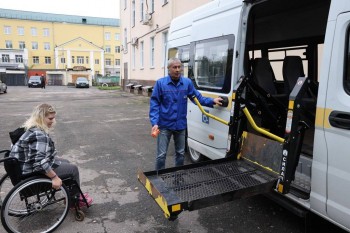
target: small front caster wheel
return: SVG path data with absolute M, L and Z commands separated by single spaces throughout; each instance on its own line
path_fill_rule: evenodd
M 79 210 L 76 211 L 75 219 L 78 221 L 83 221 L 85 217 L 85 215 L 83 211 Z

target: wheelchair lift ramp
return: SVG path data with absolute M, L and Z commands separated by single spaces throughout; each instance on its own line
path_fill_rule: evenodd
M 245 197 L 247 197 L 271 191 L 275 185 L 277 180 L 277 175 L 266 170 L 250 162 L 243 160 L 234 160 L 230 158 L 223 159 L 188 165 L 156 171 L 146 172 L 138 171 L 138 179 L 145 187 L 161 208 L 166 216 L 170 220 L 174 220 L 184 210 L 195 210 Z

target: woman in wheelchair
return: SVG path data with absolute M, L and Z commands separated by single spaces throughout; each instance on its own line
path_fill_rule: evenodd
M 56 157 L 57 153 L 54 143 L 49 134 L 52 131 L 55 124 L 56 111 L 53 106 L 44 103 L 35 107 L 29 119 L 23 125 L 26 131 L 12 147 L 9 157 L 15 157 L 18 161 L 22 172 L 22 176 L 28 176 L 32 174 L 36 174 L 41 173 L 48 177 L 52 180 L 52 188 L 58 190 L 62 185 L 62 179 L 70 177 L 80 186 L 79 172 L 78 167 L 67 160 Z M 74 196 L 79 197 L 79 207 L 85 206 L 87 204 L 90 206 L 93 200 L 86 192 L 83 197 L 80 193 L 80 188 L 77 189 L 71 190 L 71 195 Z M 84 200 L 85 196 L 86 203 Z

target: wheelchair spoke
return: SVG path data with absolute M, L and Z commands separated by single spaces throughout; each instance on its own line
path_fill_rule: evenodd
M 24 182 L 17 185 L 4 200 L 4 206 L 2 209 L 2 214 L 1 219 L 4 227 L 13 232 L 51 232 L 60 225 L 66 216 L 69 209 L 69 204 L 70 202 L 67 189 L 63 186 L 58 190 L 53 190 L 51 187 L 51 180 L 43 178 L 37 178 L 24 183 Z

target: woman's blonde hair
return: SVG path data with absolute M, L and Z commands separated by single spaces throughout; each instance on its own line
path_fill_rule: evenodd
M 35 127 L 39 128 L 43 130 L 47 133 L 49 133 L 50 129 L 47 126 L 44 121 L 44 118 L 48 116 L 49 114 L 56 113 L 56 111 L 53 106 L 52 106 L 48 104 L 44 103 L 39 105 L 34 108 L 32 113 L 30 117 L 23 125 L 26 131 L 27 130 L 33 127 Z M 56 123 L 55 120 L 53 126 Z

